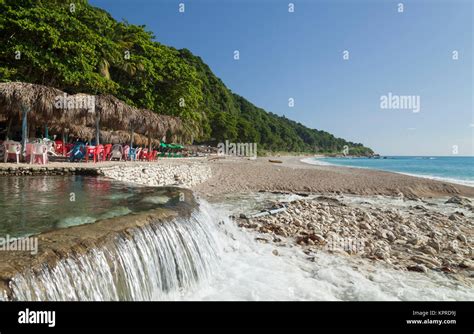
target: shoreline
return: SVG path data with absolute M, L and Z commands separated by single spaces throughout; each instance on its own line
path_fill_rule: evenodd
M 324 194 L 378 195 L 417 199 L 435 197 L 449 197 L 457 195 L 474 199 L 474 187 L 392 172 L 361 168 L 354 168 L 342 166 L 309 164 L 301 161 L 306 156 L 282 156 L 278 157 L 260 157 L 254 160 L 229 157 L 206 162 L 212 168 L 212 178 L 192 188 L 208 198 L 234 192 L 281 192 L 301 194 L 319 193 Z M 278 160 L 282 163 L 273 163 L 268 160 Z
M 432 176 L 428 175 L 407 173 L 396 171 L 392 171 L 373 168 L 360 166 L 347 166 L 339 165 L 318 160 L 314 160 L 314 158 L 319 159 L 323 158 L 327 158 L 327 156 L 315 156 L 313 157 L 307 157 L 300 160 L 303 163 L 316 166 L 329 166 L 351 168 L 362 169 L 367 170 L 388 172 L 403 175 L 414 177 L 423 178 L 436 181 L 442 182 L 446 182 L 450 183 L 474 188 L 474 181 L 467 181 L 456 179 L 439 177 L 437 176 Z M 308 160 L 313 159 L 313 161 L 317 161 L 319 163 L 313 163 Z

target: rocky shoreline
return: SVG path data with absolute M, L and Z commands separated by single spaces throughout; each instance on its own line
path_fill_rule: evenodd
M 239 226 L 259 232 L 258 240 L 283 245 L 295 242 L 308 256 L 322 250 L 345 256 L 356 256 L 385 263 L 399 270 L 408 271 L 425 272 L 432 270 L 443 272 L 470 286 L 474 285 L 474 249 L 472 244 L 474 232 L 474 207 L 469 199 L 456 196 L 451 198 L 443 204 L 437 204 L 433 202 L 396 199 L 387 199 L 388 201 L 403 202 L 403 206 L 399 207 L 382 202 L 364 202 L 364 198 L 360 198 L 356 201 L 346 196 L 320 196 L 302 199 L 283 204 L 279 202 L 273 203 L 272 211 L 258 213 L 252 217 L 240 216 L 237 220 Z

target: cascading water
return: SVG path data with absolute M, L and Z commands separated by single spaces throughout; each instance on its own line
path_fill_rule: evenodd
M 135 229 L 129 236 L 116 239 L 112 246 L 91 249 L 84 256 L 70 257 L 61 261 L 53 268 L 44 267 L 40 272 L 26 272 L 15 277 L 10 286 L 14 300 L 471 300 L 474 296 L 471 288 L 459 284 L 442 273 L 430 272 L 424 274 L 398 271 L 382 265 L 364 260 L 318 252 L 310 258 L 291 242 L 279 248 L 271 243 L 255 242 L 256 233 L 241 230 L 228 216 L 244 210 L 245 205 L 240 201 L 238 205 L 226 203 L 210 205 L 202 200 L 196 210 L 188 219 L 182 217 L 166 223 L 158 223 Z M 7 296 L 0 293 L 0 300 L 7 300 Z
M 174 299 L 183 291 L 190 291 L 199 283 L 208 279 L 217 262 L 216 241 L 210 227 L 212 223 L 204 212 L 196 211 L 187 218 L 178 218 L 172 221 L 158 223 L 134 229 L 129 236 L 117 238 L 112 246 L 89 250 L 85 255 L 69 257 L 60 261 L 52 268 L 45 266 L 38 272 L 29 271 L 15 277 L 10 284 L 14 300 L 67 300 L 95 301 L 106 300 L 151 300 Z

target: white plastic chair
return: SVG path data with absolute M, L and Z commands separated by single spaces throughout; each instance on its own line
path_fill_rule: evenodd
M 9 142 L 6 146 L 6 151 L 4 157 L 4 162 L 6 163 L 8 160 L 9 155 L 15 155 L 16 159 L 16 163 L 19 163 L 19 160 L 21 152 L 21 144 L 13 142 Z
M 47 146 L 47 153 L 54 156 L 58 156 L 58 155 L 55 150 L 55 142 L 51 140 L 47 139 L 43 139 L 43 143 Z
M 32 151 L 30 157 L 30 162 L 31 164 L 34 163 L 36 155 L 37 156 L 41 156 L 42 162 L 42 164 L 46 164 L 47 162 L 47 157 L 48 149 L 47 145 L 43 144 L 33 144 Z
M 110 161 L 113 159 L 119 159 L 119 161 L 121 161 L 123 154 L 123 149 L 122 145 L 116 144 L 112 147 L 112 150 L 110 156 Z
M 138 161 L 141 159 L 139 159 L 142 149 L 141 147 L 137 147 L 135 150 L 135 157 L 134 161 Z

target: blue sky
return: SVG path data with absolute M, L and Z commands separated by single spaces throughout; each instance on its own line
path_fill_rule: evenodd
M 471 0 L 401 0 L 397 1 L 371 0 L 289 0 L 90 0 L 91 4 L 106 10 L 119 20 L 125 19 L 130 23 L 144 25 L 154 33 L 159 42 L 178 48 L 187 48 L 201 57 L 232 91 L 245 97 L 257 106 L 300 122 L 312 128 L 322 129 L 349 140 L 363 143 L 384 155 L 452 155 L 454 145 L 459 155 L 474 155 L 473 68 L 473 5 Z M 409 110 L 380 108 L 380 97 L 390 92 L 395 95 L 420 96 L 421 110 L 417 114 Z M 343 60 L 343 50 L 349 50 L 350 60 Z M 178 7 L 180 3 L 185 3 L 185 13 L 179 13 Z M 294 3 L 294 13 L 287 12 L 289 2 Z M 237 61 L 233 58 L 235 50 L 239 50 L 241 58 Z M 458 50 L 459 60 L 452 60 L 453 50 Z M 397 12 L 400 1 L 405 5 L 403 13 Z M 294 108 L 288 106 L 288 98 L 294 98 Z

